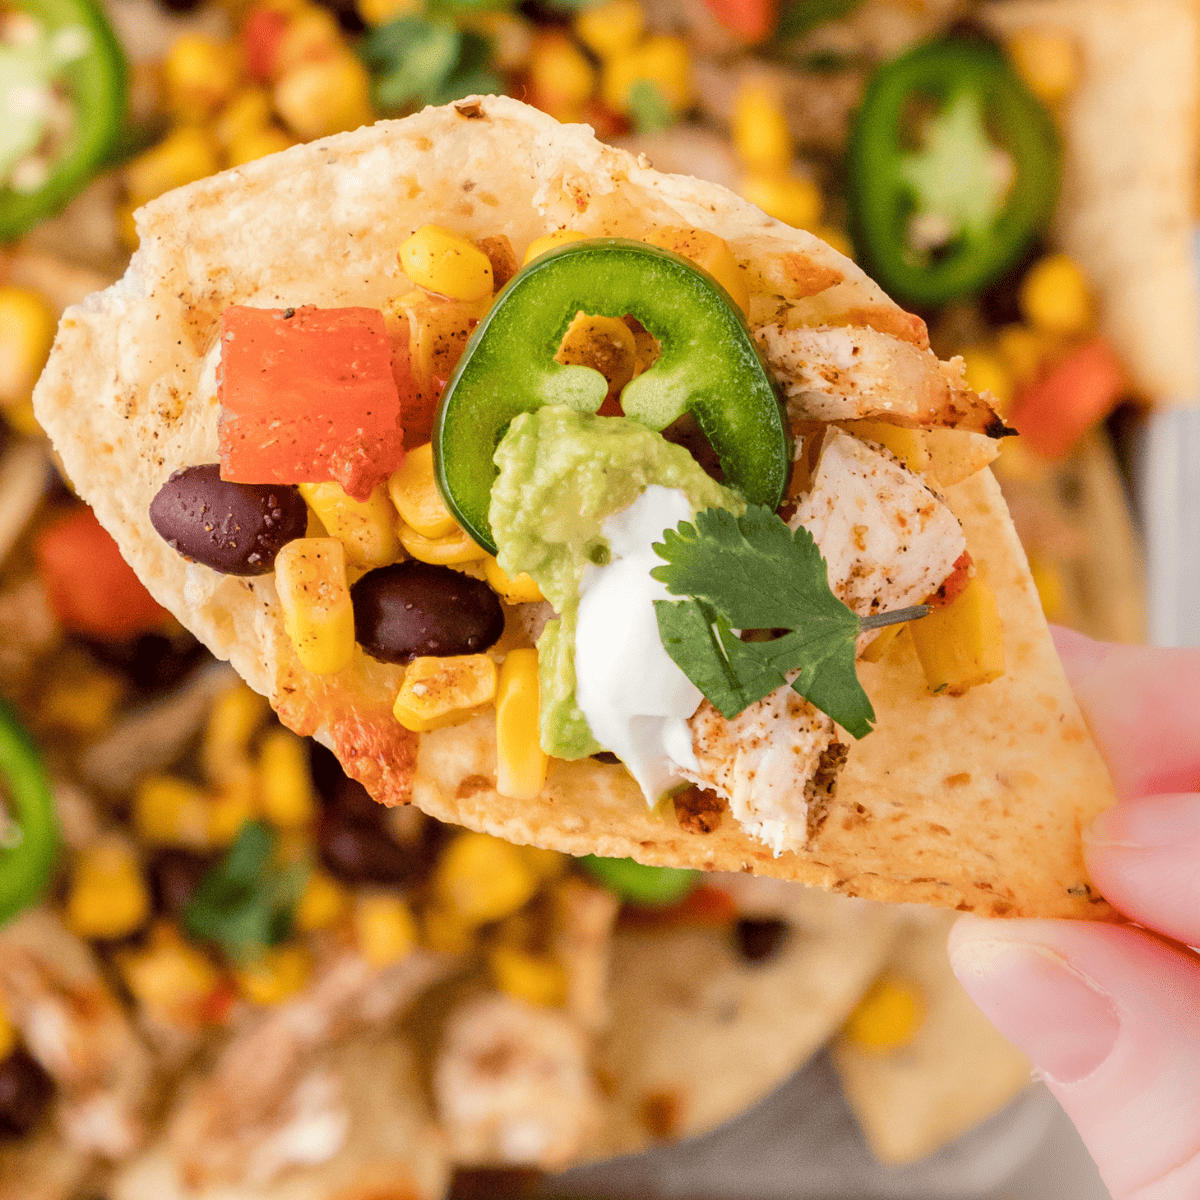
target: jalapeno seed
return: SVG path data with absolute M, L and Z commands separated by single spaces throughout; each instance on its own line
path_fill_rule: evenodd
M 424 656 L 441 657 L 483 653 L 503 634 L 504 614 L 498 597 L 484 582 L 446 567 L 411 560 L 373 570 L 357 581 L 351 589 L 357 640 L 368 654 L 382 662 L 403 663 Z
M 173 473 L 151 502 L 149 516 L 156 531 L 182 556 L 225 574 L 248 576 L 265 574 L 272 571 L 276 555 L 285 543 L 305 535 L 307 524 L 307 507 L 297 488 L 291 485 L 267 485 L 238 483 L 220 479 L 218 463 L 188 467 Z

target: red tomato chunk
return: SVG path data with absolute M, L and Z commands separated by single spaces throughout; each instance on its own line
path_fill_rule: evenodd
M 222 314 L 221 337 L 219 452 L 222 479 L 246 483 L 337 482 L 349 496 L 362 500 L 399 466 L 403 457 L 402 412 L 382 312 L 365 307 L 273 309 L 232 306 Z

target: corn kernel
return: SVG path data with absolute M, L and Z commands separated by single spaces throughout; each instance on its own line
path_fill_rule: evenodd
M 541 792 L 547 775 L 548 759 L 539 742 L 539 710 L 540 700 L 537 651 L 533 649 L 513 649 L 505 657 L 497 681 L 496 700 L 497 790 L 500 795 L 519 800 L 533 799 Z
M 736 100 L 732 117 L 732 130 L 735 147 L 746 166 L 755 171 L 772 172 L 785 172 L 792 161 L 793 145 L 786 119 L 777 97 L 770 88 L 760 84 L 748 83 L 741 88 Z
M 483 561 L 485 579 L 491 588 L 507 603 L 513 605 L 540 601 L 544 599 L 539 587 L 528 573 L 522 572 L 511 578 L 500 566 L 496 559 L 489 555 Z
M 141 927 L 150 912 L 149 894 L 137 859 L 130 845 L 118 839 L 104 839 L 91 844 L 81 851 L 73 866 L 66 907 L 68 925 L 77 936 L 88 939 L 111 939 L 126 936 Z
M 346 888 L 333 876 L 318 868 L 309 873 L 294 913 L 294 922 L 297 929 L 302 932 L 331 929 L 338 925 L 349 911 L 350 897 Z
M 986 346 L 976 345 L 964 348 L 961 352 L 966 382 L 975 391 L 981 394 L 990 393 L 998 410 L 1003 414 L 1009 408 L 1015 391 L 1015 382 L 1002 356 Z
M 471 926 L 478 926 L 502 919 L 518 911 L 537 891 L 539 881 L 517 847 L 483 833 L 463 830 L 444 849 L 435 871 L 434 887 L 437 894 L 463 920 Z
M 353 611 L 346 579 L 345 554 L 342 542 L 334 538 L 309 539 L 304 537 L 286 544 L 276 557 L 275 580 L 283 613 L 285 629 L 303 667 L 317 674 L 333 674 L 347 667 L 353 658 L 355 644 Z
M 492 302 L 491 294 L 474 301 L 448 300 L 420 290 L 415 290 L 388 302 L 384 307 L 385 319 L 404 319 L 408 325 L 410 362 L 415 379 L 421 388 L 439 392 L 456 365 L 474 328 L 486 313 Z
M 742 195 L 769 215 L 793 227 L 812 230 L 819 223 L 823 208 L 823 199 L 817 186 L 810 180 L 802 176 L 783 173 L 753 173 L 744 180 L 741 189 Z
M 559 246 L 580 240 L 586 240 L 586 235 L 577 231 L 568 229 L 561 229 L 536 239 L 528 246 L 523 261 L 523 265 L 527 265 L 536 258 Z
M 547 31 L 535 36 L 530 56 L 530 79 L 533 95 L 539 107 L 562 122 L 578 119 L 584 103 L 594 92 L 596 81 L 596 72 L 587 57 L 572 40 L 561 31 Z
M 438 565 L 452 565 L 476 562 L 483 559 L 487 553 L 469 534 L 456 525 L 455 531 L 444 537 L 433 539 L 425 537 L 402 522 L 398 528 L 399 539 L 404 549 L 411 557 L 423 562 Z
M 309 63 L 333 59 L 346 53 L 345 42 L 337 19 L 331 10 L 320 4 L 303 3 L 291 6 L 287 22 L 277 44 L 271 65 L 272 78 L 277 81 L 296 67 Z
M 1022 324 L 1014 323 L 1001 327 L 996 336 L 996 350 L 1006 365 L 1015 383 L 1020 385 L 1032 382 L 1041 372 L 1042 366 L 1052 348 L 1052 340 Z
M 816 236 L 845 257 L 853 260 L 855 256 L 853 243 L 845 231 L 835 226 L 823 225 L 818 225 L 810 230 Z
M 40 294 L 25 288 L 0 285 L 0 403 L 9 405 L 28 400 L 34 385 L 48 357 L 55 335 L 57 320 L 53 308 Z
M 249 765 L 249 747 L 254 737 L 271 714 L 268 701 L 244 683 L 239 682 L 221 693 L 212 705 L 201 741 L 200 756 L 205 775 L 212 783 L 217 784 L 243 773 Z
M 595 370 L 605 377 L 610 393 L 618 394 L 633 377 L 637 351 L 634 335 L 624 321 L 616 317 L 590 315 L 580 311 L 571 322 L 554 357 L 556 362 L 566 365 L 581 365 Z
M 638 44 L 645 29 L 645 15 L 639 0 L 605 0 L 605 2 L 585 8 L 575 19 L 574 28 L 576 35 L 594 54 L 603 59 L 631 50 Z
M 1054 621 L 1062 618 L 1066 603 L 1066 591 L 1062 573 L 1056 563 L 1041 556 L 1031 553 L 1029 557 L 1030 572 L 1037 590 L 1043 611 L 1048 620 Z
M 211 131 L 194 126 L 183 126 L 175 130 L 156 145 L 130 162 L 125 169 L 125 179 L 130 198 L 134 205 L 142 204 L 172 189 L 216 173 L 220 166 L 218 147 Z
M 293 138 L 276 126 L 271 125 L 261 129 L 246 132 L 235 139 L 230 145 L 227 152 L 227 162 L 230 167 L 239 166 L 287 149 L 297 144 Z
M 465 954 L 473 948 L 475 941 L 475 927 L 464 920 L 456 911 L 446 904 L 434 904 L 423 911 L 421 925 L 421 939 L 424 946 L 433 951 L 451 954 Z
M 1004 651 L 1001 620 L 993 593 L 984 581 L 977 576 L 971 579 L 963 593 L 951 603 L 910 624 L 910 633 L 930 691 L 955 696 L 962 695 L 972 687 L 990 682 L 1004 674 Z
M 526 845 L 518 847 L 526 863 L 540 882 L 546 882 L 556 879 L 565 873 L 571 860 L 569 856 L 557 851 Z
M 363 957 L 374 967 L 384 967 L 401 960 L 415 949 L 418 939 L 417 925 L 410 908 L 400 896 L 389 892 L 368 891 L 360 894 L 356 899 L 352 918 L 356 944 Z
M 1022 282 L 1018 300 L 1022 314 L 1035 330 L 1055 337 L 1073 337 L 1086 333 L 1092 324 L 1093 312 L 1088 287 L 1081 271 L 1071 258 L 1064 254 L 1055 254 L 1043 258 L 1033 265 Z
M 236 839 L 246 822 L 252 820 L 259 814 L 260 802 L 259 796 L 260 782 L 256 772 L 247 765 L 241 774 L 227 779 L 219 788 L 209 803 L 209 841 L 212 846 L 221 847 L 231 845 Z
M 177 37 L 170 46 L 162 65 L 162 82 L 167 107 L 181 120 L 195 122 L 205 121 L 232 97 L 240 81 L 240 62 L 234 46 L 202 33 L 185 33 Z
M 399 261 L 404 272 L 413 283 L 430 291 L 454 299 L 468 301 L 480 300 L 492 295 L 493 279 L 491 264 L 486 255 L 469 240 L 441 226 L 428 224 L 421 227 L 400 246 Z
M 365 66 L 347 50 L 333 57 L 299 63 L 287 71 L 276 83 L 273 95 L 275 107 L 286 125 L 302 140 L 312 140 L 372 123 L 374 116 L 370 99 L 370 80 Z
M 549 955 L 530 952 L 513 946 L 500 945 L 493 948 L 488 954 L 488 965 L 491 976 L 498 990 L 535 1004 L 546 1006 L 562 1006 L 566 1003 L 567 987 L 566 974 L 561 964 Z
M 262 87 L 248 87 L 235 94 L 218 115 L 213 126 L 214 135 L 219 145 L 227 150 L 239 139 L 265 129 L 270 123 L 272 114 L 270 97 Z
M 423 0 L 357 0 L 357 10 L 364 23 L 372 27 L 387 24 L 403 16 L 419 13 L 423 5 Z
M 874 985 L 852 1013 L 843 1029 L 844 1036 L 854 1045 L 865 1050 L 881 1052 L 900 1048 L 910 1043 L 919 1031 L 924 1019 L 924 1004 L 921 992 L 915 985 L 897 978 L 883 978 Z
M 744 314 L 749 308 L 749 292 L 745 277 L 725 239 L 700 229 L 668 227 L 657 229 L 645 238 L 646 242 L 672 251 L 686 258 L 712 275 Z
M 152 844 L 206 847 L 210 840 L 209 804 L 206 793 L 196 784 L 178 777 L 166 775 L 151 775 L 142 779 L 136 789 L 133 802 L 133 824 L 142 840 Z
M 459 527 L 445 506 L 436 485 L 432 443 L 426 443 L 407 452 L 401 466 L 388 478 L 387 489 L 395 509 L 406 524 L 417 533 L 428 539 L 438 539 L 453 534 Z
M 118 963 L 125 985 L 136 1001 L 150 1011 L 174 1017 L 198 1018 L 205 1002 L 222 981 L 221 973 L 199 949 L 185 941 L 171 925 L 161 922 L 156 924 L 145 947 L 122 957 Z
M 4 1060 L 13 1053 L 17 1045 L 17 1031 L 8 1014 L 1 998 L 0 1000 L 0 1061 Z
M 270 823 L 283 830 L 295 830 L 308 825 L 316 814 L 316 803 L 305 743 L 293 733 L 281 727 L 270 729 L 263 740 L 260 755 L 261 786 L 262 790 L 261 803 L 263 814 Z
M 620 113 L 628 110 L 630 92 L 636 82 L 644 80 L 656 85 L 674 112 L 680 112 L 688 107 L 692 99 L 691 60 L 686 42 L 678 36 L 655 35 L 647 38 L 628 50 L 615 54 L 603 64 L 601 95 L 606 104 Z
M 239 993 L 251 1003 L 265 1006 L 279 1004 L 303 989 L 312 973 L 313 965 L 310 954 L 301 946 L 287 944 L 266 949 L 257 959 L 238 968 L 234 975 Z
M 1026 29 L 1015 34 L 1008 42 L 1007 50 L 1019 75 L 1033 93 L 1045 103 L 1052 105 L 1064 99 L 1074 91 L 1078 84 L 1080 75 L 1079 54 L 1074 42 L 1067 34 L 1047 29 Z
M 424 732 L 465 721 L 492 702 L 496 694 L 497 672 L 495 662 L 486 654 L 446 657 L 421 657 L 414 659 L 407 669 L 393 708 L 396 719 L 413 732 Z
M 94 736 L 107 728 L 125 692 L 124 683 L 116 676 L 102 671 L 92 671 L 81 677 L 68 676 L 55 678 L 49 682 L 39 704 L 38 719 L 46 725 L 69 732 L 78 737 Z
M 383 484 L 376 486 L 366 501 L 359 501 L 347 495 L 337 482 L 310 483 L 298 484 L 302 496 L 321 521 L 329 536 L 342 542 L 347 563 L 355 567 L 367 569 L 389 565 L 402 557 L 402 549 L 396 531 L 396 511 Z

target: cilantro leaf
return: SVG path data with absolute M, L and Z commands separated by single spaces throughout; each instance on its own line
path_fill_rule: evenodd
M 770 509 L 753 505 L 742 518 L 722 509 L 709 509 L 665 534 L 655 550 L 666 563 L 650 572 L 673 594 L 687 597 L 686 601 L 655 601 L 660 634 L 669 656 L 728 719 L 785 683 L 788 672 L 800 671 L 791 687 L 859 739 L 871 731 L 875 713 L 856 676 L 855 639 L 860 629 L 858 617 L 830 591 L 826 564 L 807 529 L 792 530 Z M 733 630 L 786 630 L 769 641 L 742 641 Z
M 660 86 L 650 79 L 639 78 L 630 86 L 627 97 L 627 105 L 636 132 L 641 133 L 661 132 L 676 124 L 676 117 Z

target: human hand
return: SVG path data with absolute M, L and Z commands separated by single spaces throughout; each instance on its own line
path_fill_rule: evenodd
M 1055 629 L 1055 642 L 1082 709 L 1112 774 L 1119 802 L 1082 833 L 1091 880 L 1112 904 L 1141 928 L 1075 921 L 961 919 L 952 930 L 948 947 L 955 974 L 986 1015 L 1028 1057 L 1077 1127 L 1115 1200 L 1196 1200 L 1200 1195 L 1200 956 L 1185 947 L 1200 946 L 1200 651 L 1111 646 Z

